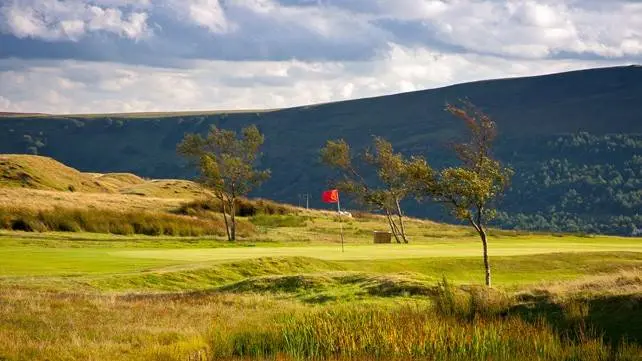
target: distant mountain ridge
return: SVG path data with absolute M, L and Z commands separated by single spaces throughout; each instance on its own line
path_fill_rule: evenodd
M 238 129 L 249 124 L 257 124 L 266 136 L 262 165 L 271 168 L 273 176 L 255 195 L 296 204 L 301 193 L 316 195 L 324 188 L 331 173 L 318 163 L 318 151 L 327 139 L 342 137 L 357 148 L 367 145 L 373 135 L 385 136 L 401 152 L 425 155 L 439 167 L 453 162 L 447 143 L 463 135 L 463 124 L 442 110 L 445 103 L 467 98 L 492 116 L 497 122 L 500 134 L 496 154 L 516 169 L 513 187 L 502 203 L 503 213 L 498 222 L 506 227 L 631 234 L 642 228 L 642 168 L 642 80 L 642 66 L 629 66 L 586 70 L 541 76 L 482 81 L 402 94 L 260 112 L 189 114 L 170 116 L 129 117 L 112 115 L 72 116 L 5 116 L 0 119 L 0 153 L 35 153 L 50 156 L 80 170 L 106 172 L 129 172 L 153 178 L 188 177 L 194 175 L 176 155 L 175 146 L 185 132 L 205 132 L 211 124 L 226 128 Z M 443 219 L 442 211 L 408 202 L 410 214 Z

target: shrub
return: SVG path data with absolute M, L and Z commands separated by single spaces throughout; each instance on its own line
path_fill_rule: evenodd
M 298 213 L 294 207 L 262 199 L 252 200 L 241 198 L 237 200 L 237 205 L 235 215 L 243 217 L 250 217 L 258 215 L 288 215 Z M 184 204 L 175 211 L 175 213 L 185 215 L 193 215 L 204 216 L 210 213 L 222 213 L 222 205 L 220 201 L 216 199 L 200 199 Z

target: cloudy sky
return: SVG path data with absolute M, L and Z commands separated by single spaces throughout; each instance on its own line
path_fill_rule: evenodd
M 642 63 L 642 2 L 630 0 L 541 0 L 536 1 L 498 0 L 47 0 L 0 0 L 0 111 L 66 113 L 234 109 L 274 108 L 410 91 L 481 79 L 543 74 L 575 69 Z

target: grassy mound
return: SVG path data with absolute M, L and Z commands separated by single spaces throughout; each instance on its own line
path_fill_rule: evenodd
M 131 173 L 110 173 L 106 174 L 81 172 L 65 165 L 49 157 L 17 154 L 0 155 L 0 187 L 22 188 L 57 191 L 91 193 L 119 193 L 129 195 L 135 195 L 159 198 L 171 198 L 194 199 L 208 195 L 207 191 L 196 183 L 185 180 L 146 180 Z
M 11 154 L 0 156 L 0 186 L 5 187 L 17 187 L 47 190 L 89 192 L 106 192 L 110 190 L 91 176 L 47 157 L 28 155 L 16 155 Z
M 107 188 L 112 192 L 121 192 L 122 189 L 126 188 L 131 187 L 145 183 L 146 181 L 140 177 L 130 173 L 109 173 L 107 174 L 97 174 L 95 179 Z
M 120 194 L 128 194 L 160 198 L 172 198 L 195 199 L 209 195 L 209 193 L 199 185 L 191 181 L 183 180 L 151 180 L 119 189 Z
M 103 290 L 111 290 L 126 291 L 130 290 L 141 291 L 171 291 L 198 290 L 241 292 L 253 292 L 260 293 L 271 289 L 270 281 L 263 282 L 264 287 L 259 288 L 260 278 L 272 275 L 287 275 L 298 276 L 302 274 L 330 271 L 340 271 L 345 268 L 338 263 L 305 257 L 266 257 L 255 259 L 223 263 L 200 268 L 180 270 L 172 270 L 157 272 L 146 272 L 138 274 L 100 277 L 86 280 L 87 284 Z M 274 279 L 275 284 L 281 281 Z M 289 292 L 295 292 L 292 288 Z

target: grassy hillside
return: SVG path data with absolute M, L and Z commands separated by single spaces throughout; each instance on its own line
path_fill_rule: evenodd
M 69 191 L 92 192 L 107 192 L 109 189 L 100 183 L 97 176 L 82 173 L 75 169 L 58 162 L 50 158 L 36 156 L 7 154 L 9 155 L 0 155 L 0 185 L 4 187 L 12 187 L 48 190 Z
M 444 104 L 466 97 L 496 118 L 500 132 L 497 155 L 516 169 L 516 177 L 502 204 L 503 212 L 498 224 L 510 228 L 595 232 L 628 235 L 635 234 L 642 226 L 642 195 L 639 190 L 642 183 L 642 163 L 638 157 L 642 152 L 642 67 L 618 67 L 574 72 L 527 78 L 484 81 L 443 88 L 382 97 L 262 112 L 182 114 L 122 116 L 118 115 L 66 116 L 6 116 L 0 119 L 0 152 L 35 153 L 51 156 L 81 170 L 99 170 L 103 172 L 131 172 L 152 178 L 185 178 L 194 174 L 176 155 L 175 146 L 185 132 L 205 132 L 211 124 L 237 129 L 248 124 L 256 123 L 266 136 L 262 165 L 272 169 L 272 178 L 254 195 L 296 204 L 300 193 L 319 194 L 331 174 L 318 163 L 318 150 L 328 138 L 343 137 L 356 147 L 367 145 L 371 135 L 385 136 L 402 152 L 424 154 L 439 167 L 452 162 L 452 155 L 446 145 L 461 134 L 463 125 L 443 111 Z M 409 214 L 443 219 L 443 212 L 433 207 L 415 205 L 408 202 Z M 319 201 L 313 196 L 311 205 L 320 206 Z
M 22 188 L 40 190 L 77 192 L 88 193 L 115 193 L 162 198 L 196 199 L 207 194 L 206 190 L 194 182 L 183 180 L 159 179 L 147 180 L 130 173 L 86 173 L 65 165 L 49 157 L 19 154 L 0 154 L 0 188 Z M 35 194 L 27 192 L 26 194 Z

